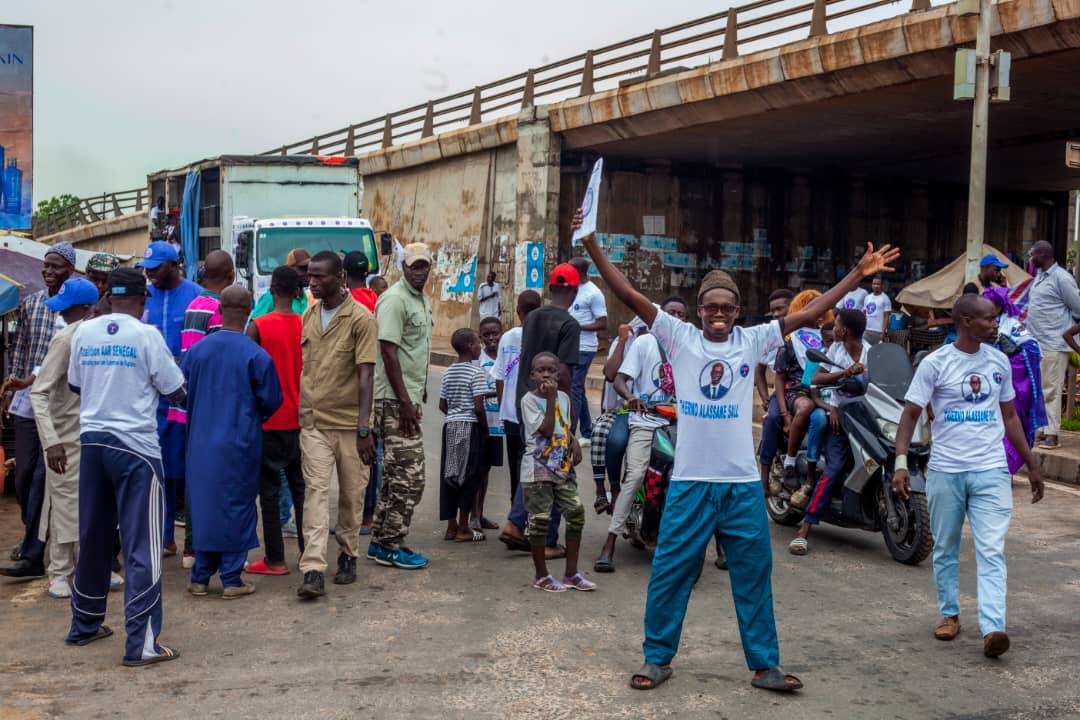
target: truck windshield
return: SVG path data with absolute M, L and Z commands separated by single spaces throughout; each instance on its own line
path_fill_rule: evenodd
M 369 264 L 369 272 L 373 274 L 378 272 L 378 256 L 373 233 L 371 229 L 359 227 L 320 227 L 309 227 L 262 228 L 258 230 L 256 241 L 256 267 L 259 275 L 271 274 L 275 268 L 285 264 L 289 251 L 298 248 L 304 248 L 313 256 L 322 250 L 330 250 L 344 254 L 356 250 L 362 251 L 366 254 Z

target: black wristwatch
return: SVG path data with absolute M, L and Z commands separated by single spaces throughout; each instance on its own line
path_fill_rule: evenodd
M 370 429 L 367 427 L 358 427 L 356 431 L 358 437 L 362 439 L 370 436 Z

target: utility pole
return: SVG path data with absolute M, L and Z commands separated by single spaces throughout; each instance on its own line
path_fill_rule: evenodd
M 967 227 L 965 282 L 972 282 L 978 275 L 984 237 L 986 206 L 986 177 L 990 91 L 990 72 L 991 64 L 990 45 L 992 10 L 992 0 L 978 0 L 978 18 L 975 53 L 975 94 L 973 107 Z

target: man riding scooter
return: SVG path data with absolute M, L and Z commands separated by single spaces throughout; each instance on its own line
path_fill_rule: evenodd
M 812 391 L 817 405 L 828 414 L 829 429 L 825 434 L 823 446 L 825 461 L 825 471 L 813 489 L 812 496 L 801 526 L 796 536 L 789 545 L 789 552 L 802 557 L 808 553 L 808 538 L 813 526 L 817 524 L 819 515 L 829 504 L 851 454 L 847 439 L 843 433 L 839 411 L 833 402 L 832 394 L 840 390 L 816 390 Z M 813 377 L 813 386 L 832 385 L 845 378 L 858 378 L 865 379 L 867 352 L 870 346 L 863 339 L 867 318 L 861 311 L 854 309 L 843 309 L 838 312 L 834 326 L 835 341 L 826 355 L 835 365 L 836 371 L 818 370 Z
M 626 408 L 632 412 L 629 418 L 629 440 L 626 451 L 626 468 L 615 503 L 606 541 L 594 565 L 594 571 L 609 573 L 615 570 L 613 561 L 616 541 L 626 528 L 626 521 L 649 464 L 655 430 L 668 424 L 666 419 L 645 411 L 645 402 L 663 402 L 674 399 L 674 385 L 666 355 L 651 334 L 644 334 L 637 339 L 627 352 L 614 383 L 615 390 L 626 402 Z M 680 297 L 670 297 L 661 304 L 662 311 L 684 322 L 688 315 L 686 302 Z

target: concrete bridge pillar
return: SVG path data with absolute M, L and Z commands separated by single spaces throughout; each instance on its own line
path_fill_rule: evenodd
M 561 160 L 561 137 L 551 131 L 546 104 L 523 109 L 518 116 L 516 195 L 516 243 L 543 242 L 545 251 L 545 276 L 559 260 L 559 234 L 560 220 L 558 216 Z

